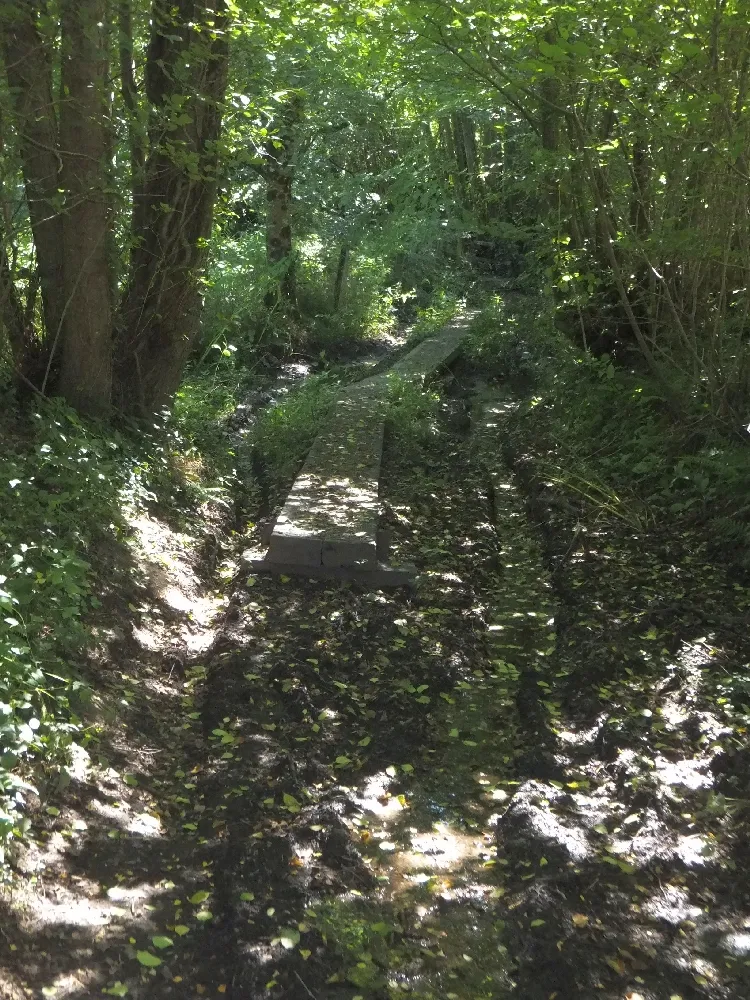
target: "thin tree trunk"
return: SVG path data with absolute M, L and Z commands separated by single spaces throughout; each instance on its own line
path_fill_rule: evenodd
M 423 121 L 422 128 L 425 143 L 435 179 L 440 185 L 444 192 L 448 191 L 450 183 L 450 173 L 445 155 L 438 135 L 437 140 L 432 131 L 432 123 L 428 121 Z
M 644 239 L 650 232 L 650 210 L 649 189 L 651 168 L 647 148 L 644 142 L 640 139 L 635 142 L 632 149 L 631 181 L 630 224 L 636 236 Z
M 505 176 L 505 168 L 503 142 L 500 134 L 496 128 L 491 125 L 486 125 L 482 131 L 481 154 L 482 167 L 487 176 L 484 184 L 486 201 L 486 214 L 488 222 L 497 221 L 501 215 L 501 211 Z
M 13 4 L 0 4 L 0 28 L 8 85 L 12 95 L 30 223 L 35 245 L 42 292 L 44 322 L 48 338 L 55 338 L 61 330 L 65 298 L 63 276 L 63 225 L 59 192 L 62 163 L 58 153 L 57 116 L 52 94 L 52 65 L 49 44 L 38 29 L 36 13 L 38 9 L 45 13 L 44 5 L 26 0 L 18 0 Z
M 293 94 L 271 129 L 272 137 L 266 145 L 265 174 L 267 186 L 267 220 L 266 237 L 268 262 L 272 271 L 280 271 L 275 288 L 270 291 L 267 297 L 267 306 L 272 307 L 282 299 L 294 307 L 296 303 L 296 271 L 294 257 L 292 217 L 293 206 L 294 164 L 298 128 L 303 114 L 302 98 Z
M 545 152 L 549 154 L 545 163 L 546 185 L 545 198 L 547 211 L 552 214 L 558 210 L 559 190 L 553 163 L 553 155 L 559 152 L 562 117 L 561 105 L 561 86 L 559 78 L 555 75 L 546 75 L 539 85 L 540 107 L 540 130 L 542 146 Z M 557 28 L 551 27 L 545 34 L 545 39 L 549 45 L 555 45 L 558 39 Z
M 13 270 L 3 241 L 0 241 L 0 323 L 3 328 L 9 344 L 14 365 L 19 372 L 23 368 L 25 357 L 26 338 L 25 333 L 24 312 L 13 278 Z
M 106 0 L 63 0 L 61 12 L 63 42 L 60 147 L 63 164 L 62 177 L 66 200 L 63 233 L 66 309 L 63 326 L 60 374 L 56 390 L 78 409 L 89 414 L 105 414 L 110 408 L 112 377 L 112 309 L 108 241 L 110 210 L 107 194 L 109 136 L 108 105 L 106 92 L 107 66 L 105 38 Z
M 472 207 L 481 215 L 485 215 L 485 190 L 481 175 L 481 166 L 476 135 L 476 127 L 474 121 L 469 115 L 463 113 L 458 116 L 461 127 L 461 133 L 460 140 L 464 148 L 467 167 L 467 183 Z
M 456 163 L 457 191 L 460 203 L 466 208 L 471 208 L 469 164 L 468 163 L 464 138 L 462 116 L 457 113 L 453 113 L 450 118 L 452 138 L 452 146 Z
M 343 244 L 340 249 L 336 273 L 333 296 L 333 310 L 336 314 L 339 310 L 343 295 L 350 254 L 350 248 L 347 244 Z
M 179 386 L 184 367 L 198 335 L 202 303 L 201 284 L 216 195 L 221 106 L 227 85 L 228 59 L 225 1 L 215 0 L 200 6 L 189 0 L 154 0 L 146 72 L 146 95 L 152 108 L 149 154 L 145 166 L 143 188 L 135 203 L 134 230 L 139 238 L 133 252 L 129 278 L 117 320 L 116 389 L 119 408 L 136 416 L 146 416 L 166 405 Z
M 122 98 L 127 112 L 127 123 L 131 165 L 131 186 L 134 197 L 140 191 L 143 181 L 146 158 L 146 136 L 141 126 L 138 91 L 135 78 L 133 56 L 132 0 L 118 0 L 118 48 L 120 69 Z

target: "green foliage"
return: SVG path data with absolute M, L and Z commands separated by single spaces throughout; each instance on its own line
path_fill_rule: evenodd
M 750 510 L 750 468 L 746 442 L 719 433 L 697 400 L 678 422 L 658 383 L 651 378 L 616 366 L 607 355 L 600 358 L 576 351 L 562 335 L 554 331 L 548 307 L 537 305 L 536 319 L 528 313 L 497 312 L 488 332 L 483 320 L 477 325 L 473 349 L 478 360 L 500 378 L 506 378 L 519 349 L 525 365 L 533 367 L 533 393 L 519 419 L 535 428 L 535 434 L 551 444 L 543 461 L 545 476 L 583 507 L 591 521 L 614 518 L 627 524 L 639 535 L 652 525 L 701 533 L 715 550 L 742 574 L 750 571 L 750 532 L 747 527 Z
M 338 249 L 325 244 L 316 234 L 309 234 L 299 241 L 297 256 L 297 318 L 282 310 L 269 313 L 265 303 L 266 293 L 273 288 L 278 277 L 266 262 L 263 233 L 251 232 L 234 237 L 221 233 L 217 235 L 212 267 L 208 278 L 200 359 L 203 364 L 215 365 L 224 350 L 234 354 L 238 365 L 252 368 L 265 347 L 280 346 L 289 352 L 298 347 L 331 353 L 354 342 L 386 332 L 394 326 L 397 291 L 389 287 L 389 263 L 387 257 L 368 252 L 367 248 L 351 252 L 339 308 L 335 310 L 333 301 Z
M 401 936 L 401 929 L 395 922 L 385 919 L 382 912 L 364 902 L 353 902 L 335 900 L 322 902 L 308 915 L 330 949 L 335 952 L 344 965 L 346 981 L 361 990 L 381 990 L 386 987 L 388 970 L 400 967 L 405 959 L 405 947 L 394 947 L 394 939 Z
M 186 378 L 175 397 L 173 411 L 168 423 L 171 445 L 171 460 L 166 470 L 168 478 L 173 479 L 178 472 L 185 489 L 194 491 L 197 499 L 205 499 L 207 492 L 215 494 L 233 482 L 237 461 L 235 451 L 227 435 L 226 420 L 234 413 L 244 394 L 250 391 L 253 383 L 253 375 L 237 365 L 232 353 L 228 359 L 217 352 L 213 365 L 195 366 L 188 371 Z
M 390 374 L 388 378 L 388 405 L 387 418 L 388 430 L 395 438 L 401 448 L 419 448 L 432 436 L 437 432 L 437 420 L 440 401 L 439 395 L 424 388 L 410 380 L 402 378 L 395 374 Z
M 317 435 L 329 409 L 335 398 L 339 382 L 326 373 L 308 378 L 301 387 L 291 390 L 286 397 L 263 412 L 254 427 L 252 437 L 252 445 L 265 468 L 265 473 L 278 489 L 282 490 L 291 483 Z
M 4 806 L 0 822 L 0 851 L 29 825 L 20 815 L 30 787 L 27 782 L 35 763 L 62 764 L 71 741 L 83 732 L 79 711 L 86 694 L 76 666 L 92 639 L 82 620 L 87 610 L 99 604 L 92 589 L 91 550 L 106 534 L 121 532 L 120 495 L 130 471 L 120 435 L 81 422 L 72 410 L 49 402 L 32 414 L 30 430 L 22 437 L 10 440 L 0 464 L 0 600 L 3 616 L 0 622 L 0 794 Z
M 551 357 L 564 351 L 565 347 L 553 329 L 548 315 L 540 316 L 538 308 L 530 302 L 514 301 L 513 308 L 509 308 L 501 297 L 495 296 L 486 304 L 472 324 L 466 347 L 467 356 L 495 377 L 515 381 L 520 380 L 527 384 L 542 377 L 549 367 Z
M 216 235 L 211 267 L 208 275 L 202 323 L 203 331 L 201 349 L 201 360 L 210 361 L 226 349 L 225 344 L 242 345 L 245 354 L 262 338 L 265 327 L 258 324 L 258 318 L 264 316 L 263 298 L 269 286 L 265 257 L 265 244 L 262 232 L 240 233 L 235 238 L 223 230 Z
M 187 391 L 171 423 L 158 422 L 150 432 L 131 437 L 100 424 L 84 420 L 59 401 L 44 401 L 28 414 L 7 412 L 0 466 L 0 867 L 11 842 L 29 830 L 29 817 L 23 813 L 30 792 L 47 771 L 66 767 L 71 742 L 88 742 L 89 733 L 83 719 L 90 694 L 82 667 L 93 640 L 89 618 L 99 607 L 103 585 L 96 575 L 129 535 L 124 511 L 139 509 L 157 502 L 184 513 L 224 488 L 226 480 L 215 474 L 209 480 L 203 456 L 195 444 L 195 421 L 208 415 L 209 404 Z
M 462 303 L 449 293 L 442 291 L 434 296 L 431 304 L 417 310 L 417 317 L 412 327 L 407 343 L 410 348 L 437 332 L 450 322 L 457 313 Z
M 305 339 L 313 349 L 333 353 L 339 347 L 389 331 L 395 324 L 394 307 L 395 292 L 388 286 L 388 260 L 367 253 L 367 249 L 350 253 L 339 310 L 334 310 L 333 295 L 338 254 L 330 254 L 319 239 L 315 238 L 306 243 L 301 255 L 300 280 L 298 299 Z

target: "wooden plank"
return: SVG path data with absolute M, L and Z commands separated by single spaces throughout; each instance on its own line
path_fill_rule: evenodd
M 348 570 L 373 574 L 382 572 L 377 553 L 379 503 L 378 490 L 391 373 L 421 385 L 436 371 L 455 357 L 467 332 L 471 317 L 464 315 L 419 344 L 388 371 L 346 388 L 334 405 L 329 422 L 314 443 L 271 534 L 268 552 L 261 563 L 286 567 L 290 573 L 319 568 L 326 570 Z

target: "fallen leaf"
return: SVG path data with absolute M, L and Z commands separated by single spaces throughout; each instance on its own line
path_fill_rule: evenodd
M 123 997 L 127 995 L 128 991 L 128 986 L 120 981 L 116 981 L 112 986 L 103 991 L 107 995 L 118 997 Z
M 150 952 L 146 951 L 137 951 L 136 956 L 139 963 L 144 967 L 153 968 L 160 966 L 162 964 L 162 960 L 158 957 Z
M 300 932 L 295 928 L 282 928 L 278 934 L 278 940 L 285 949 L 289 950 L 295 947 L 300 942 Z

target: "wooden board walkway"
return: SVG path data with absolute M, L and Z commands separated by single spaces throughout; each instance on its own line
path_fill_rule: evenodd
M 266 552 L 245 552 L 245 559 L 254 570 L 341 579 L 360 579 L 376 586 L 397 585 L 410 582 L 414 575 L 413 567 L 391 567 L 381 559 L 378 528 L 379 512 L 378 492 L 390 379 L 393 374 L 420 387 L 437 371 L 455 358 L 473 316 L 464 314 L 432 336 L 425 339 L 387 371 L 351 385 L 337 398 L 326 427 L 318 436 L 274 526 Z

